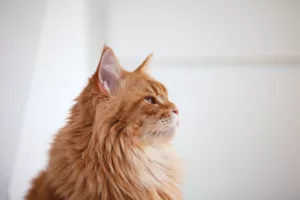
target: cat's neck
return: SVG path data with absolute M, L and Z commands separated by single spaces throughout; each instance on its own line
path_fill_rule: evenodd
M 177 158 L 172 148 L 169 144 L 161 144 L 157 145 L 141 143 L 138 141 L 132 141 L 131 138 L 125 137 L 126 133 L 117 133 L 114 131 L 106 132 L 93 133 L 93 137 L 91 141 L 90 151 L 89 155 L 94 155 L 95 166 L 100 166 L 101 170 L 109 179 L 110 184 L 118 186 L 119 191 L 113 191 L 116 193 L 123 193 L 121 192 L 128 189 L 128 183 L 129 184 L 133 194 L 140 195 L 138 194 L 146 195 L 142 192 L 145 188 L 148 191 L 153 191 L 157 196 L 161 193 L 172 198 L 170 199 L 181 199 L 178 187 L 179 182 L 177 178 L 178 172 L 176 169 L 177 162 Z M 137 199 L 144 199 L 143 196 L 138 196 Z M 116 130 L 113 126 L 110 130 Z M 119 180 L 115 178 L 119 176 Z

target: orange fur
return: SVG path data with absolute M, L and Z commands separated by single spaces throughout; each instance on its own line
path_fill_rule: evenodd
M 87 85 L 76 99 L 76 103 L 72 108 L 66 125 L 56 134 L 50 152 L 48 166 L 33 180 L 32 185 L 25 198 L 27 200 L 121 200 L 125 199 L 140 200 L 181 200 L 182 196 L 179 189 L 178 162 L 176 155 L 169 143 L 174 134 L 169 123 L 173 123 L 171 115 L 177 113 L 175 105 L 168 100 L 166 88 L 145 73 L 142 66 L 148 64 L 149 57 L 135 72 L 129 72 L 122 69 L 121 76 L 118 80 L 118 90 L 113 94 L 109 94 L 99 79 L 101 61 L 96 72 L 89 80 Z M 149 95 L 159 99 L 154 105 L 144 100 Z M 104 52 L 110 51 L 112 58 L 116 59 L 110 48 L 104 47 L 102 55 L 102 61 Z

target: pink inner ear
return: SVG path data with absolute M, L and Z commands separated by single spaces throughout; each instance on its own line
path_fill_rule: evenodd
M 118 77 L 114 73 L 110 71 L 105 68 L 100 68 L 100 82 L 101 82 L 103 87 L 107 90 L 108 93 L 113 93 L 117 86 Z
M 99 77 L 100 83 L 102 87 L 103 88 L 110 94 L 111 94 L 116 91 L 114 90 L 117 88 L 118 82 L 119 76 L 120 78 L 121 69 L 116 57 L 112 51 L 111 49 L 106 49 L 102 56 L 101 63 L 100 62 Z

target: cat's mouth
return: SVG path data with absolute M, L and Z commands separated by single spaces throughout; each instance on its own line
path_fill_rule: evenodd
M 152 122 L 153 118 L 151 120 L 144 124 L 144 128 L 142 128 L 142 132 L 141 139 L 142 140 L 153 142 L 166 142 L 172 140 L 173 137 L 176 133 L 178 129 L 180 123 L 179 118 L 178 116 L 174 114 L 167 118 L 163 118 L 156 121 L 157 122 L 153 121 Z
M 157 122 L 157 126 L 159 126 L 161 130 L 169 131 L 173 132 L 172 131 L 176 130 L 179 126 L 179 119 L 177 115 L 171 115 L 170 117 L 162 119 Z
M 176 133 L 179 126 L 179 118 L 176 116 L 172 116 L 169 118 L 163 119 L 158 121 L 156 125 L 157 127 L 155 135 L 159 138 L 165 139 L 163 138 L 169 138 L 171 139 Z

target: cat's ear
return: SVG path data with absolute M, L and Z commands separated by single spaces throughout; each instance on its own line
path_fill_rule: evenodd
M 112 49 L 106 46 L 105 46 L 103 50 L 100 62 L 98 67 L 97 74 L 98 83 L 102 91 L 107 94 L 113 94 L 118 86 L 118 83 L 124 71 L 120 65 L 117 58 L 114 53 Z
M 148 68 L 150 64 L 150 62 L 153 56 L 153 53 L 152 53 L 147 56 L 147 57 L 143 62 L 134 72 L 147 72 L 148 70 Z

